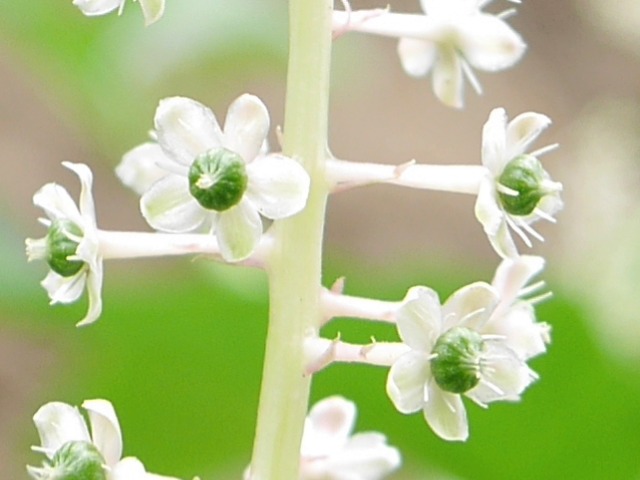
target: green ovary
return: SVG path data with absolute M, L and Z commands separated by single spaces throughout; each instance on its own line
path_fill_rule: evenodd
M 198 156 L 194 161 L 189 170 L 188 176 L 190 193 L 203 208 L 220 212 L 227 210 L 240 202 L 246 190 L 248 181 L 244 160 L 238 154 L 223 148 L 219 148 L 207 152 Z
M 503 207 L 509 214 L 520 216 L 528 215 L 532 213 L 546 192 L 541 187 L 546 175 L 538 159 L 530 155 L 520 155 L 508 163 L 498 180 L 500 184 L 518 193 L 517 195 L 512 195 L 498 191 L 498 194 Z
M 82 237 L 82 232 L 77 225 L 67 220 L 56 220 L 52 222 L 46 238 L 48 255 L 47 256 L 47 263 L 53 271 L 64 277 L 69 277 L 74 275 L 82 269 L 85 263 L 80 260 L 69 260 L 68 257 L 75 255 L 79 243 L 68 236 Z
M 432 353 L 436 355 L 431 361 L 431 369 L 435 380 L 442 390 L 454 393 L 464 393 L 476 386 L 480 380 L 479 373 L 479 363 L 480 355 L 484 347 L 484 341 L 478 333 L 469 329 L 461 327 L 454 327 L 443 334 L 437 340 Z

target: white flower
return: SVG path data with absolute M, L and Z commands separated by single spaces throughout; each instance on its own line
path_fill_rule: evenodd
M 501 336 L 513 351 L 525 360 L 545 352 L 546 346 L 550 341 L 550 326 L 543 322 L 537 322 L 533 305 L 549 297 L 550 293 L 540 295 L 534 298 L 527 299 L 523 297 L 530 295 L 544 286 L 544 282 L 538 282 L 527 287 L 531 278 L 543 270 L 545 261 L 542 257 L 522 255 L 513 259 L 504 259 L 497 269 L 492 284 L 500 296 L 500 301 L 485 327 L 484 332 Z
M 139 460 L 133 457 L 122 458 L 122 440 L 120 427 L 112 404 L 105 400 L 97 399 L 84 401 L 82 406 L 88 414 L 91 433 L 85 420 L 77 408 L 61 402 L 50 402 L 39 409 L 33 417 L 42 445 L 33 449 L 45 454 L 50 461 L 42 467 L 26 467 L 32 477 L 38 480 L 53 480 L 60 477 L 55 476 L 56 469 L 60 469 L 60 455 L 56 456 L 64 446 L 68 447 L 71 442 L 81 442 L 81 444 L 91 444 L 99 454 L 108 480 L 170 480 L 174 478 L 147 473 Z M 78 467 L 77 459 L 66 457 L 67 465 Z M 78 474 L 72 478 L 86 478 Z
M 412 349 L 403 355 L 390 368 L 387 383 L 387 392 L 395 406 L 401 412 L 407 414 L 422 410 L 426 421 L 435 433 L 446 440 L 465 441 L 469 435 L 465 408 L 461 398 L 462 393 L 482 406 L 497 400 L 515 401 L 536 376 L 502 338 L 487 334 L 485 327 L 499 301 L 496 291 L 487 283 L 479 282 L 467 286 L 457 291 L 441 306 L 437 293 L 426 287 L 411 288 L 397 314 L 398 331 L 403 341 Z
M 117 9 L 120 15 L 124 8 L 125 0 L 73 0 L 73 4 L 79 8 L 86 16 L 96 16 L 109 13 Z M 142 9 L 146 25 L 150 25 L 160 19 L 164 12 L 164 8 L 165 4 L 164 0 L 138 0 Z
M 215 232 L 224 258 L 229 261 L 237 261 L 247 258 L 255 249 L 263 230 L 260 214 L 270 219 L 280 219 L 293 215 L 304 208 L 309 190 L 309 176 L 300 164 L 292 159 L 279 154 L 261 155 L 261 149 L 269 129 L 269 118 L 266 106 L 256 97 L 245 93 L 230 105 L 223 131 L 211 110 L 196 101 L 178 96 L 161 100 L 155 115 L 155 134 L 162 151 L 155 160 L 156 164 L 168 171 L 167 175 L 155 182 L 141 198 L 141 210 L 148 223 L 156 230 L 177 233 L 196 231 Z
M 47 291 L 52 304 L 59 303 L 71 303 L 77 300 L 86 286 L 89 303 L 88 314 L 77 325 L 90 324 L 97 319 L 102 309 L 101 293 L 103 269 L 102 258 L 99 252 L 94 204 L 91 191 L 92 185 L 92 173 L 86 165 L 63 162 L 64 166 L 78 175 L 81 183 L 81 191 L 78 208 L 66 190 L 55 183 L 50 183 L 42 187 L 33 197 L 34 204 L 44 210 L 48 218 L 39 220 L 49 229 L 46 237 L 39 239 L 26 239 L 26 248 L 28 260 L 46 259 L 51 269 L 42 284 Z
M 346 29 L 400 38 L 398 51 L 402 65 L 407 74 L 414 77 L 422 77 L 431 73 L 434 93 L 446 105 L 458 108 L 463 106 L 464 76 L 480 94 L 481 88 L 471 68 L 491 72 L 505 69 L 516 63 L 524 53 L 526 46 L 520 36 L 503 20 L 503 16 L 486 13 L 480 10 L 491 0 L 420 0 L 425 15 L 413 14 L 400 14 L 376 11 L 336 12 L 334 18 L 334 30 Z
M 498 108 L 492 111 L 483 129 L 482 148 L 482 162 L 488 172 L 481 182 L 475 209 L 476 215 L 495 250 L 502 258 L 518 256 L 517 249 L 509 229 L 514 230 L 528 246 L 532 246 L 527 234 L 542 240 L 540 236 L 530 225 L 541 218 L 555 223 L 554 216 L 562 206 L 560 195 L 562 184 L 551 181 L 548 173 L 542 167 L 537 157 L 558 146 L 551 145 L 530 153 L 526 153 L 529 146 L 551 122 L 545 115 L 529 112 L 521 114 L 507 124 L 507 117 L 504 109 Z
M 388 446 L 384 435 L 374 432 L 359 433 L 352 435 L 356 414 L 355 404 L 337 395 L 325 399 L 314 405 L 306 418 L 301 448 L 300 480 L 377 480 L 383 478 L 400 465 L 401 461 L 400 455 L 396 448 Z

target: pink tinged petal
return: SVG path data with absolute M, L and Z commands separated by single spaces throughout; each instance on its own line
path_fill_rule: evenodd
M 256 209 L 248 202 L 243 200 L 237 205 L 228 210 L 222 212 L 219 216 L 217 227 L 217 236 L 223 258 L 230 262 L 240 261 L 250 256 L 256 248 L 262 233 L 262 222 Z
M 266 106 L 258 97 L 248 94 L 244 94 L 237 98 L 229 107 L 224 126 L 224 147 L 238 154 L 248 163 L 252 162 L 259 154 L 268 133 L 270 123 L 269 116 Z
M 90 324 L 96 321 L 99 317 L 102 311 L 102 304 L 101 293 L 103 277 L 103 264 L 102 259 L 96 258 L 89 266 L 89 270 L 86 277 L 86 283 L 88 298 L 88 311 L 86 315 L 81 321 L 76 324 L 78 327 Z
M 387 379 L 386 389 L 387 393 L 397 410 L 404 414 L 410 414 L 418 411 L 423 407 L 425 400 L 425 387 L 431 375 L 428 357 L 425 353 L 411 351 L 401 356 L 391 367 Z
M 165 4 L 164 0 L 138 0 L 142 9 L 145 20 L 145 25 L 149 26 L 161 18 L 164 12 L 164 8 Z
M 494 310 L 499 300 L 497 293 L 492 286 L 484 282 L 477 282 L 461 288 L 452 294 L 447 300 L 442 308 L 444 320 L 444 331 L 456 326 L 462 326 L 474 330 L 479 331 L 489 318 L 491 314 Z
M 545 115 L 532 112 L 528 112 L 519 115 L 509 122 L 506 132 L 507 152 L 507 158 L 512 159 L 525 152 L 528 148 L 551 123 L 551 119 Z
M 398 44 L 398 52 L 402 66 L 406 73 L 413 77 L 422 77 L 427 75 L 431 69 L 436 59 L 437 49 L 434 43 L 412 38 L 401 38 Z
M 304 430 L 301 448 L 301 454 L 305 457 L 313 457 L 324 456 L 342 447 L 346 442 L 354 426 L 356 414 L 356 407 L 354 403 L 339 396 L 334 396 L 325 399 L 314 405 L 307 417 Z
M 158 166 L 169 161 L 159 144 L 150 142 L 138 146 L 126 153 L 115 170 L 118 177 L 124 185 L 130 188 L 139 195 L 143 195 L 154 183 L 168 174 L 168 171 Z
M 438 47 L 438 57 L 434 66 L 432 77 L 432 85 L 436 97 L 446 105 L 455 108 L 461 108 L 463 105 L 463 91 L 464 81 L 461 60 L 454 46 L 447 44 Z
M 105 400 L 99 399 L 83 401 L 82 407 L 87 411 L 91 427 L 91 435 L 94 444 L 101 453 L 108 466 L 113 467 L 120 460 L 122 453 L 122 438 L 119 423 L 114 409 L 111 403 Z
M 519 401 L 521 392 L 537 378 L 536 374 L 530 369 L 523 360 L 519 359 L 515 353 L 504 345 L 488 342 L 481 373 L 481 379 L 478 385 L 465 394 L 470 398 L 482 406 L 495 401 Z
M 273 154 L 268 156 L 259 158 L 247 165 L 247 173 L 250 181 L 245 196 L 263 216 L 272 219 L 278 219 L 287 217 L 299 212 L 305 207 L 310 187 L 310 178 L 304 168 L 296 161 L 283 155 Z
M 458 46 L 467 61 L 475 68 L 486 71 L 498 71 L 514 65 L 522 56 L 527 46 L 520 36 L 508 25 L 504 21 L 493 15 L 485 14 L 464 16 L 455 22 L 458 32 Z
M 333 15 L 333 29 L 339 32 L 344 31 L 353 31 L 397 38 L 402 38 L 407 37 L 420 39 L 429 34 L 436 25 L 432 19 L 424 15 L 418 14 L 412 14 L 392 13 L 384 9 L 374 9 L 370 10 L 358 10 L 347 13 L 348 12 L 335 11 Z
M 332 479 L 376 480 L 381 479 L 400 465 L 401 459 L 398 450 L 387 445 L 385 436 L 375 432 L 358 433 L 352 437 L 344 448 L 329 457 L 326 461 L 326 471 Z
M 506 136 L 507 120 L 506 111 L 502 108 L 496 108 L 491 112 L 488 120 L 483 127 L 482 140 L 482 164 L 487 167 L 494 177 L 498 177 L 501 174 L 509 160 L 506 155 L 507 144 Z
M 510 304 L 518 297 L 521 289 L 528 283 L 530 279 L 543 270 L 545 263 L 544 257 L 523 255 L 512 259 L 506 259 L 502 261 L 496 270 L 492 284 L 500 294 L 501 303 Z
M 189 167 L 197 156 L 213 148 L 222 146 L 222 132 L 212 111 L 200 103 L 191 99 L 182 97 L 172 97 L 161 100 L 155 114 L 155 126 L 158 142 L 167 154 L 177 163 Z
M 73 4 L 79 8 L 84 14 L 88 16 L 103 15 L 121 7 L 125 0 L 74 0 Z
M 33 204 L 43 209 L 48 217 L 52 220 L 66 219 L 81 227 L 83 223 L 83 219 L 75 203 L 67 191 L 62 187 L 54 183 L 50 183 L 45 185 L 36 192 L 33 197 Z
M 92 193 L 92 186 L 93 176 L 91 170 L 86 165 L 77 163 L 65 162 L 61 164 L 78 175 L 81 185 L 81 189 L 79 201 L 79 209 L 84 221 L 83 225 L 88 225 L 95 228 L 96 226 L 96 221 L 95 208 Z
M 89 442 L 91 441 L 88 429 L 82 416 L 76 408 L 64 403 L 58 402 L 50 402 L 40 408 L 33 417 L 34 422 L 39 434 L 41 441 L 41 445 L 50 459 L 56 451 L 66 443 L 70 441 L 82 441 Z
M 82 269 L 75 275 L 68 277 L 64 277 L 51 270 L 41 283 L 47 292 L 50 299 L 50 303 L 54 304 L 58 303 L 67 304 L 75 302 L 81 295 L 84 289 L 86 281 L 87 273 L 86 269 Z
M 468 425 L 466 411 L 460 395 L 442 391 L 437 385 L 434 380 L 430 380 L 428 387 L 428 400 L 424 405 L 424 415 L 425 419 L 433 431 L 442 438 L 449 441 L 466 441 L 468 437 Z
M 206 217 L 215 214 L 202 208 L 189 193 L 188 178 L 170 174 L 155 183 L 141 198 L 140 205 L 142 214 L 152 228 L 162 231 L 176 233 L 181 233 L 195 230 L 204 222 Z
M 408 292 L 404 302 L 397 313 L 397 325 L 400 337 L 412 349 L 429 354 L 442 330 L 442 321 L 440 301 L 437 293 L 428 287 L 413 287 Z

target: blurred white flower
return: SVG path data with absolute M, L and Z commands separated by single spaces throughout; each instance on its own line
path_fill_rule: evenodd
M 73 4 L 79 8 L 86 16 L 95 16 L 107 14 L 117 9 L 119 15 L 123 11 L 126 0 L 73 0 Z M 142 9 L 146 25 L 150 25 L 160 19 L 164 12 L 165 0 L 138 0 Z
M 522 39 L 504 20 L 504 15 L 494 15 L 480 11 L 491 0 L 420 0 L 424 14 L 401 14 L 378 10 L 367 10 L 334 13 L 334 31 L 356 31 L 400 38 L 398 51 L 402 65 L 407 74 L 414 77 L 423 77 L 432 74 L 432 84 L 435 95 L 448 106 L 459 108 L 463 106 L 463 89 L 465 76 L 479 94 L 482 90 L 471 68 L 491 72 L 505 69 L 515 64 L 524 53 L 526 46 Z
M 309 189 L 309 176 L 297 161 L 279 154 L 264 155 L 262 150 L 269 127 L 269 117 L 265 105 L 256 97 L 245 93 L 230 105 L 223 131 L 210 109 L 192 99 L 178 97 L 161 100 L 155 115 L 155 132 L 160 149 L 147 146 L 144 151 L 135 149 L 127 155 L 147 158 L 150 164 L 165 169 L 167 174 L 162 176 L 150 167 L 141 168 L 142 176 L 132 172 L 130 184 L 136 190 L 141 190 L 142 184 L 150 184 L 148 172 L 159 177 L 141 197 L 141 210 L 146 220 L 154 229 L 173 233 L 192 232 L 215 232 L 224 258 L 228 261 L 237 261 L 247 258 L 255 249 L 263 230 L 260 214 L 270 219 L 280 219 L 293 215 L 305 207 Z M 136 169 L 123 166 L 119 174 L 127 184 L 126 175 Z
M 43 453 L 49 458 L 42 467 L 27 467 L 29 473 L 35 480 L 55 480 L 59 478 L 104 478 L 108 480 L 177 480 L 172 477 L 168 477 L 147 473 L 142 463 L 134 457 L 122 458 L 122 439 L 120 427 L 112 404 L 106 400 L 98 399 L 84 401 L 82 406 L 88 414 L 91 433 L 85 420 L 77 408 L 61 402 L 50 402 L 39 409 L 33 417 L 42 445 L 33 449 Z M 87 476 L 87 469 L 91 472 L 94 476 Z
M 376 432 L 371 432 L 352 434 L 356 415 L 356 407 L 354 403 L 338 396 L 333 396 L 316 403 L 306 417 L 301 449 L 300 480 L 377 480 L 385 477 L 400 465 L 402 459 L 397 449 L 387 445 L 385 436 Z
M 86 286 L 89 303 L 88 313 L 78 326 L 94 322 L 100 314 L 102 309 L 101 293 L 103 270 L 103 260 L 99 250 L 94 204 L 91 191 L 92 185 L 92 173 L 86 165 L 64 162 L 63 165 L 78 175 L 81 183 L 81 193 L 78 207 L 64 188 L 54 183 L 45 184 L 33 197 L 34 204 L 44 210 L 48 218 L 39 220 L 48 228 L 48 234 L 43 239 L 26 239 L 26 249 L 28 261 L 46 259 L 51 269 L 42 284 L 47 291 L 52 304 L 59 303 L 72 303 L 79 298 Z
M 492 286 L 478 281 L 457 291 L 441 306 L 437 293 L 426 287 L 415 287 L 409 290 L 404 302 L 397 312 L 397 326 L 402 341 L 412 349 L 403 355 L 390 368 L 387 383 L 387 392 L 395 406 L 402 413 L 409 414 L 422 410 L 426 421 L 435 433 L 446 440 L 463 441 L 468 438 L 468 426 L 465 408 L 461 398 L 462 393 L 482 406 L 497 400 L 516 401 L 522 392 L 537 377 L 501 337 L 487 333 L 485 328 L 500 299 Z
M 491 113 L 483 129 L 482 146 L 482 162 L 487 170 L 485 177 L 481 182 L 475 207 L 475 213 L 496 252 L 503 258 L 518 256 L 518 251 L 509 229 L 513 230 L 527 246 L 532 246 L 527 234 L 543 241 L 541 236 L 530 225 L 541 218 L 555 223 L 554 215 L 563 207 L 560 195 L 562 184 L 551 180 L 548 174 L 542 167 L 537 157 L 557 147 L 557 145 L 550 145 L 529 153 L 525 153 L 530 145 L 552 121 L 544 115 L 531 112 L 521 114 L 508 123 L 505 110 L 497 107 Z

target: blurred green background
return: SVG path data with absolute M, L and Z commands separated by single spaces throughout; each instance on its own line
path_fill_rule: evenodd
M 115 405 L 124 433 L 126 454 L 140 457 L 150 471 L 206 480 L 239 478 L 249 460 L 258 395 L 267 310 L 264 274 L 212 264 L 203 259 L 113 262 L 106 265 L 103 317 L 93 327 L 75 329 L 87 306 L 50 307 L 39 282 L 46 272 L 45 264 L 26 265 L 23 238 L 43 236 L 30 196 L 44 183 L 56 180 L 77 196 L 77 180 L 59 165 L 61 161 L 85 162 L 94 170 L 98 223 L 103 229 L 147 229 L 138 212 L 136 196 L 119 185 L 112 171 L 125 151 L 146 140 L 159 98 L 184 94 L 210 105 L 221 118 L 230 102 L 246 90 L 261 96 L 270 109 L 273 126 L 281 124 L 286 73 L 287 20 L 285 0 L 167 0 L 166 16 L 157 24 L 145 29 L 138 5 L 128 1 L 124 14 L 85 19 L 69 1 L 4 0 L 0 12 L 0 290 L 0 479 L 26 478 L 23 465 L 41 460 L 28 449 L 38 440 L 30 418 L 40 405 L 55 399 L 78 405 L 86 398 L 109 398 Z M 548 240 L 533 249 L 549 259 L 544 278 L 556 296 L 538 309 L 540 319 L 553 325 L 553 341 L 548 354 L 531 362 L 542 378 L 527 391 L 521 404 L 497 404 L 485 411 L 468 403 L 472 436 L 466 444 L 447 444 L 435 437 L 419 415 L 405 417 L 396 412 L 384 394 L 385 370 L 361 366 L 334 366 L 316 376 L 313 399 L 339 393 L 359 404 L 358 430 L 380 430 L 403 452 L 405 466 L 393 479 L 640 479 L 640 342 L 638 280 L 640 231 L 638 173 L 640 113 L 640 5 L 634 0 L 614 2 L 541 0 L 524 4 L 510 22 L 527 40 L 530 52 L 516 69 L 494 75 L 480 75 L 486 94 L 467 93 L 467 108 L 461 112 L 449 110 L 434 101 L 428 81 L 411 80 L 400 71 L 393 41 L 349 35 L 336 41 L 332 88 L 331 149 L 337 157 L 384 162 L 478 163 L 481 127 L 492 107 L 504 105 L 512 116 L 529 109 L 546 113 L 556 122 L 538 146 L 559 141 L 563 148 L 545 158 L 545 166 L 565 185 L 567 206 L 556 226 L 541 228 Z M 376 186 L 339 195 L 330 202 L 327 225 L 325 284 L 346 275 L 347 293 L 399 300 L 411 285 L 422 284 L 436 288 L 443 297 L 472 280 L 490 280 L 498 263 L 473 215 L 473 198 Z M 393 328 L 342 320 L 328 326 L 325 333 L 354 341 L 394 338 Z M 390 2 L 395 10 L 417 10 L 417 1 Z M 387 2 L 353 1 L 354 8 L 384 6 Z

